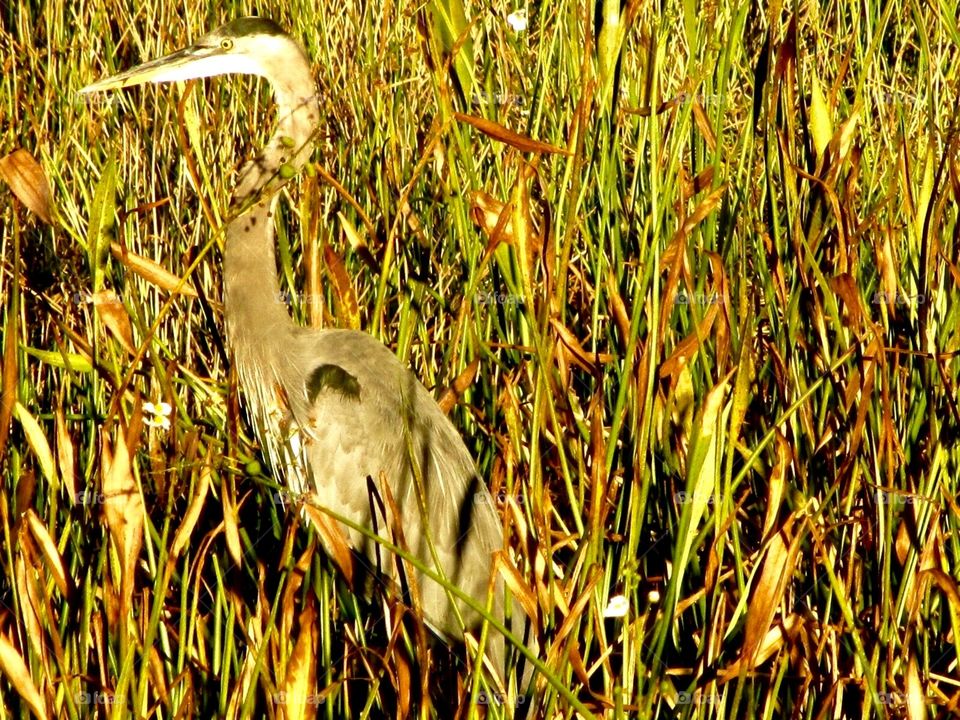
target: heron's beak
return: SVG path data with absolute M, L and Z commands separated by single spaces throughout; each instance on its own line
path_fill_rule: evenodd
M 101 91 L 124 88 L 149 83 L 161 83 L 188 80 L 222 74 L 235 71 L 227 66 L 229 58 L 219 46 L 209 46 L 195 45 L 151 61 L 147 62 L 124 72 L 105 78 L 86 86 L 79 91 L 82 95 Z

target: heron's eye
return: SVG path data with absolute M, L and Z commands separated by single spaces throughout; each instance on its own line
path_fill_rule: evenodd
M 232 40 L 233 39 L 225 38 L 220 42 L 220 46 L 223 51 L 229 51 L 233 49 L 234 44 Z

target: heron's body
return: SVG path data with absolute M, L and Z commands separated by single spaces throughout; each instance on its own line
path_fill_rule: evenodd
M 315 492 L 318 503 L 396 543 L 392 528 L 402 528 L 402 542 L 423 564 L 438 571 L 481 605 L 485 605 L 496 551 L 503 548 L 503 532 L 489 492 L 477 476 L 473 461 L 459 434 L 421 383 L 386 347 L 364 332 L 341 330 L 309 330 L 294 325 L 280 296 L 274 255 L 273 216 L 279 189 L 309 160 L 320 115 L 316 87 L 304 51 L 271 21 L 245 17 L 208 34 L 192 47 L 90 86 L 86 91 L 239 72 L 264 76 L 273 88 L 278 109 L 277 131 L 259 154 L 242 168 L 233 198 L 234 214 L 226 229 L 224 260 L 224 303 L 228 338 L 253 426 L 274 470 L 295 492 Z M 427 622 L 445 637 L 456 639 L 479 624 L 480 614 L 421 573 L 416 573 L 419 601 Z M 400 586 L 395 558 L 353 528 L 339 526 L 358 554 Z M 503 673 L 504 643 L 500 633 L 491 633 L 487 653 L 498 673 Z M 503 582 L 496 580 L 494 614 L 504 619 Z M 518 604 L 513 603 L 513 629 L 524 626 Z M 389 494 L 401 517 L 391 517 Z

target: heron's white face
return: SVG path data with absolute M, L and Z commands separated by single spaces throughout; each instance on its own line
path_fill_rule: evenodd
M 271 23 L 257 19 L 245 18 L 233 22 L 202 37 L 194 45 L 84 87 L 80 92 L 89 93 L 150 83 L 176 82 L 228 74 L 249 74 L 267 77 L 282 76 L 282 63 L 292 50 L 300 54 L 299 48 L 284 34 L 272 31 L 275 26 Z

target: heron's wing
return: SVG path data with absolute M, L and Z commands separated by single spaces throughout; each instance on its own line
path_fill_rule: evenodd
M 394 542 L 401 541 L 423 564 L 440 571 L 454 584 L 480 602 L 485 602 L 493 552 L 503 547 L 502 528 L 489 493 L 477 474 L 469 453 L 455 428 L 420 382 L 385 346 L 366 334 L 349 331 L 328 331 L 307 335 L 308 348 L 299 351 L 311 360 L 300 371 L 302 390 L 290 392 L 313 485 L 322 504 Z M 452 637 L 462 637 L 462 630 L 443 587 L 420 576 L 419 586 L 424 612 L 431 624 Z M 392 562 L 384 560 L 378 547 L 353 530 L 349 532 L 352 543 L 385 571 Z M 460 613 L 468 626 L 475 624 L 477 613 L 463 606 Z M 298 411 L 294 397 L 302 397 L 302 406 Z
M 377 460 L 390 454 L 390 437 L 378 435 L 379 419 L 386 415 L 374 398 L 370 397 L 370 383 L 361 383 L 357 369 L 343 359 L 322 358 L 306 370 L 302 386 L 295 390 L 305 398 L 305 411 L 297 414 L 297 423 L 302 443 L 309 488 L 320 505 L 348 518 L 358 525 L 379 530 L 370 490 L 372 480 L 385 470 Z M 344 528 L 353 546 L 360 548 L 368 542 L 361 533 L 351 528 Z

